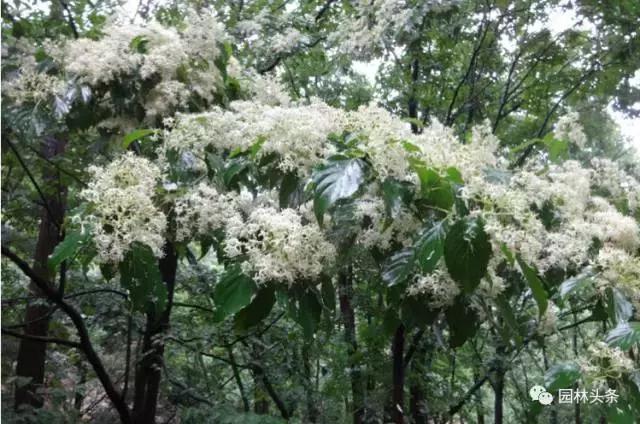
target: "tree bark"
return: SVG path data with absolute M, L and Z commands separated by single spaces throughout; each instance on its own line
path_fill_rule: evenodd
M 159 261 L 159 267 L 162 279 L 167 289 L 167 304 L 164 310 L 158 317 L 152 309 L 147 314 L 147 318 L 143 340 L 142 357 L 136 368 L 133 415 L 134 423 L 154 424 L 157 407 L 163 363 L 163 358 L 165 345 L 164 336 L 169 331 L 170 315 L 173 304 L 173 298 L 177 265 L 177 253 L 172 242 L 166 241 L 164 249 L 164 255 Z
M 53 190 L 48 190 L 42 193 L 42 200 L 43 204 L 38 236 L 34 256 L 33 270 L 45 281 L 51 281 L 54 275 L 47 265 L 48 258 L 63 237 L 61 229 L 66 206 L 67 189 L 61 183 L 57 172 L 46 167 L 43 176 L 43 181 L 46 187 L 53 187 Z M 16 369 L 16 374 L 19 379 L 27 379 L 27 384 L 17 384 L 15 391 L 15 408 L 19 409 L 23 405 L 29 405 L 35 407 L 42 407 L 43 401 L 36 392 L 44 383 L 46 348 L 47 344 L 25 338 L 20 341 L 17 358 Z M 27 304 L 24 321 L 26 325 L 24 329 L 24 334 L 38 337 L 47 337 L 50 318 L 51 307 L 42 300 L 43 294 L 32 280 L 28 289 L 37 299 Z M 49 160 L 57 156 L 64 153 L 67 141 L 47 136 L 43 141 L 42 148 L 42 156 Z
M 390 413 L 390 417 L 395 424 L 404 424 L 404 383 L 405 379 L 404 356 L 405 328 L 402 323 L 395 331 L 392 343 L 392 391 Z
M 504 389 L 504 382 L 505 372 L 501 367 L 495 371 L 493 385 L 494 392 L 495 396 L 494 403 L 494 424 L 503 424 L 503 411 Z
M 339 299 L 340 307 L 344 329 L 344 338 L 348 348 L 350 374 L 352 393 L 352 402 L 353 424 L 362 424 L 364 421 L 365 412 L 364 399 L 364 389 L 362 376 L 359 369 L 359 365 L 355 359 L 358 349 L 355 326 L 355 316 L 353 307 L 351 301 L 353 296 L 352 277 L 351 268 L 347 267 L 346 269 L 340 272 L 338 280 L 339 286 Z

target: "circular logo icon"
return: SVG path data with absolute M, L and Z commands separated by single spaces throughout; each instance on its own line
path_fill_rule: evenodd
M 543 386 L 535 385 L 530 389 L 529 393 L 532 400 L 535 401 L 539 400 L 539 397 L 541 394 L 546 392 L 546 390 Z
M 553 401 L 553 397 L 550 393 L 546 392 L 544 392 L 539 395 L 538 400 L 542 405 L 550 405 Z

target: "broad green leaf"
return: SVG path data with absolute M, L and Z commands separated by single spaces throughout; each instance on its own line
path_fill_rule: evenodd
M 350 159 L 338 160 L 330 163 L 325 167 L 314 174 L 312 178 L 315 184 L 314 211 L 319 224 L 322 225 L 325 212 L 338 200 L 348 198 L 356 192 L 364 180 L 364 162 L 360 159 Z
M 561 283 L 559 290 L 561 298 L 566 298 L 569 294 L 578 289 L 591 282 L 592 272 L 588 270 L 568 279 Z
M 119 264 L 120 278 L 121 283 L 129 292 L 129 297 L 133 310 L 141 312 L 145 311 L 148 305 L 153 305 L 157 314 L 164 310 L 167 300 L 167 290 L 165 284 L 162 280 L 157 260 L 148 246 L 139 243 L 135 243 L 129 252 L 127 252 L 123 261 Z
M 333 312 L 336 307 L 336 293 L 333 284 L 330 279 L 326 279 L 322 282 L 321 289 L 322 301 L 324 306 L 330 311 Z
M 419 265 L 423 273 L 428 273 L 434 270 L 438 262 L 444 253 L 444 242 L 446 234 L 444 222 L 439 222 L 428 229 L 424 230 L 414 245 L 416 258 Z
M 470 305 L 465 302 L 464 297 L 460 296 L 456 299 L 453 305 L 448 308 L 445 313 L 449 329 L 449 335 L 450 345 L 453 349 L 461 346 L 471 337 L 476 333 L 479 325 L 479 319 L 476 312 Z
M 633 314 L 633 306 L 617 288 L 609 288 L 607 291 L 607 299 L 609 314 L 610 318 L 614 324 L 617 324 L 628 321 Z
M 415 263 L 415 254 L 413 248 L 405 248 L 395 253 L 384 265 L 382 273 L 382 279 L 386 282 L 388 286 L 395 286 L 404 283 L 413 270 Z
M 454 189 L 450 181 L 440 176 L 435 170 L 419 165 L 414 165 L 413 168 L 416 172 L 419 178 L 423 197 L 429 201 L 432 205 L 445 210 L 449 210 L 453 205 L 455 201 Z
M 299 301 L 299 305 L 296 320 L 302 327 L 305 338 L 311 338 L 316 331 L 320 320 L 322 307 L 316 295 L 313 291 L 307 290 L 302 296 Z
M 554 393 L 561 389 L 570 388 L 581 376 L 580 366 L 573 362 L 567 362 L 554 365 L 548 370 L 546 372 L 544 378 L 544 385 L 548 392 Z
M 260 288 L 259 290 L 252 300 L 250 304 L 245 307 L 238 312 L 235 317 L 234 328 L 238 331 L 245 331 L 249 328 L 256 325 L 265 318 L 267 317 L 272 309 L 276 299 L 274 286 Z
M 563 140 L 553 139 L 555 138 L 547 139 L 546 140 L 546 136 L 544 141 L 549 153 L 549 158 L 554 162 L 558 162 L 568 158 L 569 146 L 568 142 Z
M 149 43 L 149 39 L 148 39 L 142 35 L 138 35 L 131 40 L 130 45 L 131 50 L 137 53 L 141 53 L 142 54 L 147 53 L 148 50 L 147 45 Z
M 532 292 L 534 298 L 538 306 L 539 316 L 542 316 L 546 311 L 548 304 L 548 297 L 542 282 L 538 276 L 537 272 L 524 261 L 518 253 L 517 260 L 523 274 Z
M 488 263 L 491 255 L 491 247 L 481 219 L 466 217 L 459 220 L 452 225 L 447 234 L 444 244 L 444 253 L 446 265 L 451 277 L 461 285 L 463 292 L 470 293 L 477 287 L 486 272 Z
M 74 257 L 77 253 L 86 243 L 91 238 L 89 233 L 70 232 L 66 234 L 64 240 L 57 245 L 48 259 L 48 267 L 52 270 L 56 269 L 64 260 Z
M 129 145 L 135 141 L 139 140 L 153 134 L 157 134 L 157 130 L 153 129 L 137 129 L 128 134 L 123 138 L 122 145 L 123 148 L 126 149 L 130 146 Z
M 401 211 L 404 205 L 410 202 L 413 192 L 413 190 L 409 183 L 399 181 L 392 178 L 386 178 L 382 185 L 383 198 L 385 206 L 385 210 L 388 218 L 396 218 Z
M 621 322 L 608 333 L 605 340 L 607 344 L 626 350 L 630 349 L 633 346 L 640 345 L 640 322 Z
M 607 424 L 637 424 L 636 413 L 632 409 L 631 405 L 619 402 L 607 405 L 606 412 Z
M 233 267 L 224 272 L 214 289 L 214 300 L 216 307 L 216 312 L 213 320 L 217 322 L 224 320 L 228 316 L 234 314 L 250 303 L 251 297 L 256 289 L 255 283 L 237 267 Z
M 290 172 L 285 174 L 281 181 L 279 193 L 279 203 L 281 208 L 285 208 L 290 206 L 291 201 L 291 197 L 298 187 L 299 178 L 295 172 Z
M 426 301 L 419 296 L 412 295 L 410 296 L 406 296 L 402 301 L 400 311 L 402 321 L 407 328 L 417 327 L 422 328 L 434 322 L 440 311 L 436 309 L 432 309 L 426 306 Z
M 232 187 L 236 184 L 239 177 L 249 166 L 249 162 L 243 157 L 238 157 L 229 161 L 223 172 L 223 178 L 224 184 L 228 187 Z

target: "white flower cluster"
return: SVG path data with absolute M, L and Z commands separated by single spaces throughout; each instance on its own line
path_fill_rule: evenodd
M 579 114 L 576 112 L 569 112 L 559 118 L 554 131 L 556 138 L 568 141 L 574 144 L 578 147 L 582 148 L 586 146 L 587 137 L 579 120 Z
M 592 184 L 598 191 L 605 192 L 615 203 L 626 202 L 630 212 L 635 212 L 640 206 L 640 182 L 633 176 L 621 169 L 616 163 L 609 159 L 605 158 L 595 158 L 591 160 L 592 174 Z
M 303 224 L 301 215 L 293 209 L 278 210 L 272 207 L 257 207 L 250 214 L 246 220 L 236 217 L 227 223 L 225 252 L 231 257 L 246 257 L 243 267 L 244 271 L 251 274 L 258 283 L 273 282 L 283 282 L 289 285 L 316 278 L 335 260 L 335 247 L 327 241 L 319 227 L 314 223 Z
M 156 257 L 163 256 L 164 233 L 166 225 L 166 218 L 163 212 L 156 207 L 153 200 L 157 184 L 160 178 L 160 169 L 147 159 L 127 153 L 103 167 L 94 166 L 89 169 L 93 176 L 87 187 L 79 195 L 91 205 L 87 215 L 81 218 L 83 223 L 91 226 L 99 259 L 103 262 L 120 262 L 135 241 L 150 247 Z
M 213 230 L 223 229 L 227 222 L 236 217 L 238 214 L 235 203 L 236 198 L 233 194 L 221 193 L 213 187 L 201 182 L 198 186 L 192 189 L 186 194 L 176 201 L 174 208 L 176 215 L 176 224 L 177 226 L 176 237 L 177 241 L 183 241 L 193 237 L 195 235 L 201 235 L 210 234 Z
M 435 309 L 451 305 L 456 297 L 460 292 L 458 285 L 449 275 L 444 266 L 440 266 L 430 274 L 424 275 L 417 275 L 414 279 L 413 283 L 407 288 L 410 295 L 426 295 L 429 306 Z
M 179 115 L 174 129 L 166 137 L 165 148 L 193 152 L 201 158 L 206 147 L 210 146 L 219 152 L 230 151 L 237 149 L 245 150 L 255 142 L 263 141 L 258 153 L 259 157 L 274 153 L 278 155 L 280 169 L 287 172 L 294 172 L 307 177 L 313 167 L 335 151 L 332 145 L 327 141 L 329 134 L 340 130 L 341 112 L 320 102 L 315 102 L 308 105 L 284 106 L 269 106 L 247 101 L 238 101 L 231 104 L 231 110 L 214 109 L 210 112 L 197 115 Z
M 615 380 L 619 379 L 624 375 L 634 372 L 635 368 L 634 362 L 618 347 L 611 347 L 603 342 L 597 342 L 588 348 L 586 356 L 580 358 L 579 362 L 584 379 L 594 385 L 603 386 L 607 386 L 607 380 L 611 379 Z
M 591 171 L 582 167 L 575 161 L 567 161 L 560 165 L 553 165 L 549 169 L 525 170 L 515 174 L 506 185 L 489 183 L 476 187 L 476 194 L 483 198 L 487 224 L 486 228 L 499 248 L 499 243 L 505 243 L 511 250 L 521 253 L 525 260 L 544 271 L 554 267 L 566 269 L 570 267 L 580 268 L 594 259 L 589 256 L 594 239 L 611 246 L 632 252 L 640 245 L 637 223 L 633 218 L 623 215 L 605 199 L 591 195 Z M 543 213 L 551 223 L 551 228 L 545 228 Z
M 355 216 L 359 221 L 369 223 L 357 235 L 357 243 L 366 248 L 372 248 L 376 247 L 383 251 L 387 250 L 392 247 L 392 242 L 397 242 L 404 246 L 410 246 L 413 242 L 413 238 L 422 226 L 421 221 L 410 211 L 405 208 L 398 211 L 396 218 L 392 221 L 388 223 L 384 202 L 381 197 L 373 194 L 368 194 L 357 201 L 355 212 Z
M 158 79 L 160 82 L 150 90 L 145 106 L 148 119 L 164 115 L 175 110 L 180 106 L 185 106 L 190 95 L 194 92 L 207 101 L 212 101 L 221 75 L 213 63 L 220 53 L 218 45 L 224 38 L 222 28 L 213 15 L 191 13 L 188 17 L 185 29 L 181 31 L 164 26 L 155 21 L 143 26 L 121 22 L 116 19 L 107 24 L 104 30 L 105 36 L 97 40 L 82 38 L 51 48 L 50 54 L 63 65 L 66 73 L 91 86 L 100 86 L 127 77 L 139 75 L 142 80 Z
M 422 18 L 429 12 L 445 10 L 459 3 L 459 0 L 433 0 L 410 3 L 403 0 L 359 0 L 352 5 L 353 10 L 352 15 L 339 25 L 337 31 L 331 35 L 331 41 L 338 44 L 339 48 L 342 52 L 364 58 L 381 48 L 392 40 L 414 35 L 417 30 Z

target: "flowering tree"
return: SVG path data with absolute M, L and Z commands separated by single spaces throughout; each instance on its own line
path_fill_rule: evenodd
M 77 384 L 98 387 L 122 422 L 154 422 L 174 407 L 182 408 L 184 421 L 225 420 L 234 405 L 262 423 L 272 403 L 283 420 L 377 422 L 438 422 L 475 413 L 484 420 L 483 385 L 492 384 L 494 421 L 516 420 L 521 412 L 529 422 L 546 413 L 559 421 L 558 407 L 548 412 L 527 400 L 530 382 L 507 381 L 522 371 L 525 352 L 544 369 L 536 378 L 551 392 L 580 385 L 615 391 L 624 402 L 591 406 L 581 413 L 629 423 L 640 413 L 637 362 L 640 338 L 639 233 L 640 186 L 636 170 L 604 157 L 580 155 L 589 138 L 575 111 L 561 117 L 550 132 L 540 131 L 535 138 L 505 143 L 497 139 L 495 122 L 469 123 L 462 138 L 454 121 L 403 119 L 374 103 L 347 110 L 314 98 L 293 99 L 278 82 L 241 65 L 215 15 L 202 12 L 175 23 L 166 17 L 140 25 L 115 20 L 101 23 L 90 37 L 43 41 L 36 46 L 12 37 L 3 98 L 3 136 L 12 154 L 4 157 L 8 174 L 15 166 L 24 178 L 8 189 L 3 207 L 3 274 L 30 280 L 32 296 L 40 299 L 26 308 L 24 322 L 45 322 L 44 327 L 3 328 L 3 333 L 20 338 L 22 352 L 38 346 L 40 369 L 23 375 L 19 357 L 16 375 L 32 379 L 16 383 L 16 403 L 42 405 L 37 389 L 44 383 L 45 343 L 55 344 L 80 369 Z M 364 25 L 362 16 L 349 22 L 382 38 L 355 47 L 378 51 L 389 32 L 405 38 L 404 28 L 418 16 L 450 10 L 450 4 L 428 9 L 386 4 L 373 6 L 377 25 Z M 40 156 L 46 161 L 44 190 L 20 153 L 38 154 L 33 139 L 52 140 Z M 281 43 L 248 38 L 249 50 L 275 49 L 275 58 L 306 36 L 293 28 Z M 524 406 L 505 415 L 505 393 L 524 391 Z M 34 193 L 42 210 L 41 218 L 24 213 L 24 199 Z M 40 224 L 33 267 L 24 258 L 32 249 L 29 237 Z M 563 334 L 572 333 L 574 356 L 562 355 Z M 234 390 L 212 388 L 226 375 L 237 385 Z M 252 29 L 237 21 L 231 32 Z M 244 56 L 249 66 L 259 56 Z M 294 366 L 281 368 L 288 358 Z

